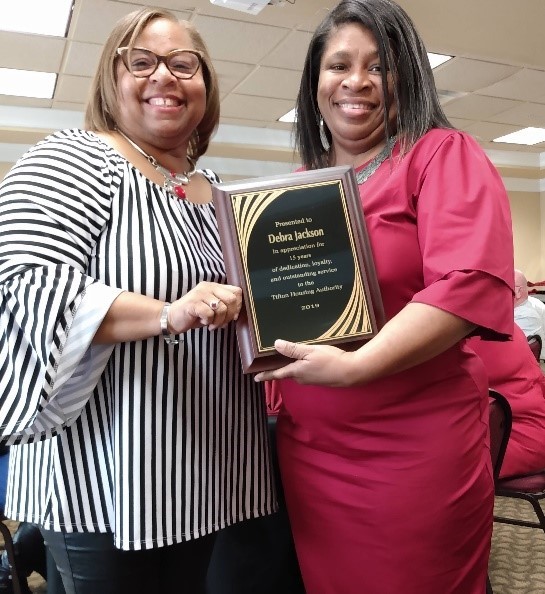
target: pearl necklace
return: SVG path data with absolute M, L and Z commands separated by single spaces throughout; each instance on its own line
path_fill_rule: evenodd
M 117 132 L 122 136 L 140 153 L 141 153 L 156 170 L 163 175 L 164 179 L 163 187 L 166 191 L 180 199 L 186 199 L 186 193 L 183 186 L 188 184 L 191 177 L 196 173 L 196 163 L 191 157 L 187 156 L 186 157 L 191 166 L 191 170 L 185 172 L 179 173 L 172 172 L 158 163 L 154 157 L 148 154 L 125 134 L 117 128 Z
M 392 135 L 388 140 L 385 146 L 380 153 L 375 156 L 368 164 L 356 173 L 356 178 L 358 185 L 363 184 L 378 168 L 385 160 L 390 153 L 396 141 L 396 137 Z

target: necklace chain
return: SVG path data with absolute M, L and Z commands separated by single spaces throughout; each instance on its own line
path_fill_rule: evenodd
M 389 138 L 381 152 L 376 155 L 369 163 L 356 173 L 356 178 L 358 185 L 363 184 L 379 167 L 386 159 L 390 152 L 396 141 L 396 137 L 393 136 Z
M 185 171 L 181 173 L 172 172 L 158 163 L 158 162 L 153 156 L 148 154 L 125 134 L 121 130 L 117 129 L 120 135 L 128 141 L 131 145 L 134 148 L 145 157 L 148 161 L 164 178 L 163 186 L 167 192 L 181 199 L 186 198 L 185 189 L 181 186 L 189 184 L 190 178 L 196 173 L 196 163 L 192 158 L 187 155 L 186 157 L 191 167 L 190 171 Z

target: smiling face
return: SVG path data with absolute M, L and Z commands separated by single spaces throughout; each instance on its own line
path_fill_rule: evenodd
M 136 78 L 127 70 L 121 59 L 117 59 L 117 85 L 120 109 L 117 123 L 119 128 L 135 142 L 145 148 L 152 147 L 164 150 L 179 150 L 184 153 L 191 135 L 205 114 L 206 90 L 201 67 L 191 79 L 179 80 L 170 73 L 165 64 L 161 63 L 153 74 L 144 78 Z M 151 22 L 136 39 L 135 46 L 148 49 L 159 55 L 165 55 L 176 49 L 195 49 L 189 34 L 181 24 L 165 19 L 158 19 Z
M 318 106 L 324 120 L 332 135 L 332 145 L 339 165 L 344 153 L 351 155 L 366 153 L 376 147 L 383 146 L 385 141 L 383 88 L 381 75 L 382 67 L 380 63 L 377 44 L 373 35 L 369 30 L 355 23 L 347 23 L 332 31 L 324 50 L 321 61 L 317 92 Z M 394 130 L 396 113 L 395 105 L 390 108 L 389 121 Z M 392 92 L 392 77 L 388 74 L 390 95 Z

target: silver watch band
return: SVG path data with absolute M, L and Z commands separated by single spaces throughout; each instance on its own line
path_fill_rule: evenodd
M 171 304 L 170 302 L 165 302 L 161 313 L 160 322 L 160 326 L 162 335 L 164 339 L 167 344 L 177 344 L 181 341 L 168 331 L 168 315 Z

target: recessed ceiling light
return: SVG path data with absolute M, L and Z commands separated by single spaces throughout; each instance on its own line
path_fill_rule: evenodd
M 453 56 L 433 53 L 428 53 L 428 58 L 430 62 L 430 64 L 432 68 L 433 69 L 446 62 L 453 58 Z
M 0 68 L 0 94 L 27 97 L 52 99 L 58 74 L 53 73 L 11 69 L 7 68 Z
M 534 145 L 545 141 L 545 128 L 528 127 L 492 140 L 494 142 L 498 142 L 528 145 Z
M 3 8 L 0 25 L 0 30 L 36 34 L 64 37 L 67 31 L 69 21 L 72 11 L 74 0 L 19 0 L 11 3 L 9 9 Z

